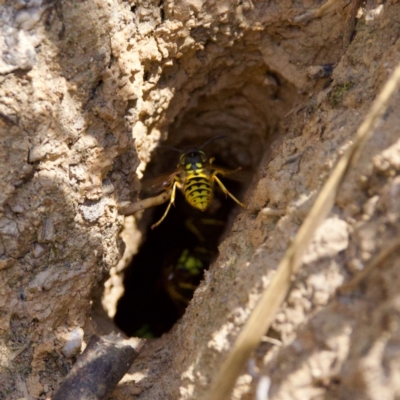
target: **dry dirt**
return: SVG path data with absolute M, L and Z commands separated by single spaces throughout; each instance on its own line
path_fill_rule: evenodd
M 159 143 L 193 147 L 218 134 L 229 135 L 210 149 L 229 164 L 252 171 L 244 199 L 249 208 L 239 213 L 219 249 L 220 256 L 211 266 L 182 319 L 163 337 L 150 342 L 110 398 L 116 400 L 207 399 L 207 391 L 223 360 L 309 210 L 318 191 L 352 137 L 393 68 L 400 62 L 400 6 L 396 1 L 359 3 L 346 1 L 328 2 L 326 7 L 316 2 L 161 0 L 154 1 L 82 0 L 0 0 L 0 399 L 51 399 L 77 356 L 63 348 L 71 332 L 83 334 L 84 343 L 92 333 L 113 329 L 105 314 L 115 315 L 116 299 L 122 294 L 122 273 L 141 241 L 140 216 L 124 218 L 117 213 L 120 202 L 137 200 L 143 173 Z M 400 397 L 400 270 L 398 251 L 392 244 L 399 238 L 400 198 L 400 95 L 398 90 L 386 113 L 342 187 L 333 211 L 318 231 L 289 294 L 266 337 L 253 356 L 259 375 L 271 378 L 270 399 L 395 399 Z M 231 399 L 253 399 L 258 380 L 245 369 L 235 388 Z M 378 265 L 352 286 L 340 287 L 360 275 L 377 256 L 381 255 Z M 159 156 L 159 171 L 168 168 Z

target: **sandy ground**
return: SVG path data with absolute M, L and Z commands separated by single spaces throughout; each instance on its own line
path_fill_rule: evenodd
M 309 210 L 318 191 L 363 120 L 374 98 L 400 59 L 399 35 L 400 7 L 394 2 L 369 2 L 357 13 L 357 3 L 329 2 L 323 7 L 311 2 L 225 1 L 70 1 L 0 1 L 0 376 L 0 399 L 50 399 L 76 360 L 76 354 L 66 354 L 64 346 L 73 331 L 86 343 L 90 334 L 112 328 L 105 315 L 114 316 L 116 303 L 123 290 L 122 272 L 138 249 L 143 233 L 141 217 L 124 219 L 118 212 L 119 203 L 137 200 L 144 169 L 152 159 L 158 172 L 171 168 L 171 161 L 153 151 L 160 142 L 175 146 L 196 146 L 213 136 L 225 134 L 230 138 L 215 144 L 210 151 L 230 165 L 253 171 L 243 198 L 249 209 L 232 214 L 232 227 L 219 247 L 219 257 L 211 266 L 182 319 L 163 338 L 151 340 L 110 398 L 115 399 L 197 399 L 206 394 L 223 360 Z M 320 228 L 303 261 L 287 299 L 253 357 L 260 375 L 271 378 L 270 399 L 394 399 L 400 396 L 399 362 L 400 342 L 398 251 L 394 244 L 399 236 L 400 150 L 398 92 L 341 189 L 333 211 Z M 253 399 L 257 381 L 245 370 L 236 385 L 232 399 Z M 378 264 L 359 281 L 341 290 L 378 257 Z M 104 307 L 103 324 L 92 316 L 92 305 Z

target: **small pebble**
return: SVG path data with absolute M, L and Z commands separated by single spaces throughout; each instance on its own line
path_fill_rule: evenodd
M 81 349 L 83 337 L 84 333 L 82 328 L 78 327 L 66 335 L 66 342 L 61 351 L 64 356 L 68 358 L 70 358 L 75 355 L 79 353 Z

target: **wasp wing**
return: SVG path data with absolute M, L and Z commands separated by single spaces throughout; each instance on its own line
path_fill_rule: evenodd
M 171 187 L 171 185 L 175 177 L 179 174 L 180 170 L 175 170 L 175 171 L 164 174 L 160 176 L 145 179 L 142 183 L 142 188 L 141 192 L 146 195 L 153 195 L 158 193 Z

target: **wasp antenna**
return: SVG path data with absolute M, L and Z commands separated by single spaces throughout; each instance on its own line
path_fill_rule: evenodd
M 206 146 L 212 142 L 216 140 L 222 139 L 228 137 L 228 135 L 220 135 L 215 137 L 214 137 L 205 142 L 199 149 L 203 149 Z
M 168 149 L 173 150 L 180 153 L 181 154 L 182 154 L 185 152 L 183 151 L 182 150 L 172 146 L 168 145 L 160 145 L 159 148 L 164 148 Z

